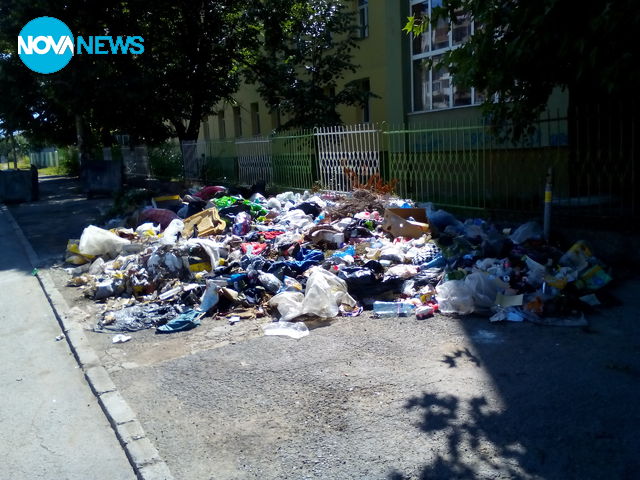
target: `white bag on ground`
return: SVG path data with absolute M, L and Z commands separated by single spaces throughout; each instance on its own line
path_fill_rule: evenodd
M 173 219 L 164 231 L 161 240 L 160 238 L 160 243 L 167 245 L 175 245 L 179 237 L 182 233 L 184 229 L 184 224 L 182 220 L 178 219 Z
M 436 287 L 436 298 L 438 302 L 440 312 L 447 314 L 461 314 L 463 315 L 472 313 L 474 309 L 473 291 L 469 287 L 464 280 L 452 280 L 441 284 Z
M 269 306 L 276 307 L 281 317 L 280 322 L 287 322 L 294 319 L 302 314 L 302 304 L 305 296 L 300 292 L 283 292 L 273 297 L 269 302 Z
M 79 250 L 81 254 L 92 255 L 108 255 L 115 256 L 121 252 L 124 246 L 130 244 L 129 240 L 122 238 L 107 230 L 102 229 L 93 225 L 90 225 L 84 229 L 79 242 Z
M 339 305 L 344 304 L 351 306 L 355 306 L 356 302 L 347 292 L 346 282 L 335 275 L 319 267 L 315 267 L 306 283 L 305 296 L 302 305 L 304 314 L 315 315 L 322 318 L 332 318 L 337 316 L 339 312 Z
M 499 291 L 507 286 L 503 282 L 502 284 L 494 277 L 482 272 L 474 272 L 465 277 L 464 281 L 467 287 L 469 287 L 472 292 L 473 301 L 476 309 L 490 309 L 495 303 L 496 298 Z

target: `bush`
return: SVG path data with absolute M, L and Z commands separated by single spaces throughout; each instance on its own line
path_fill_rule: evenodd
M 79 153 L 76 147 L 70 146 L 58 150 L 59 160 L 59 166 L 56 173 L 61 175 L 74 176 L 78 176 L 80 171 Z
M 179 145 L 170 143 L 166 143 L 155 147 L 150 147 L 148 150 L 149 162 L 151 173 L 155 178 L 162 180 L 167 180 L 178 179 L 182 177 L 182 157 Z

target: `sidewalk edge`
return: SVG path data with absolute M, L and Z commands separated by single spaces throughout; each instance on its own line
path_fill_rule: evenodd
M 132 467 L 139 480 L 175 480 L 168 467 L 143 430 L 135 414 L 126 401 L 118 391 L 109 374 L 100 363 L 99 358 L 84 335 L 84 330 L 73 323 L 66 314 L 70 309 L 66 301 L 55 285 L 48 271 L 37 271 L 42 262 L 6 205 L 0 203 L 0 214 L 5 214 L 26 253 L 31 264 L 34 268 L 34 272 L 58 322 L 65 335 L 69 347 L 81 369 L 89 386 L 96 397 Z

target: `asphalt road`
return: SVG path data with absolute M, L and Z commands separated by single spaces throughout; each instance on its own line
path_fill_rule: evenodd
M 148 331 L 135 333 L 131 342 L 113 346 L 109 335 L 91 334 L 93 346 L 176 478 L 185 479 L 393 479 L 505 478 L 564 479 L 636 478 L 640 467 L 640 411 L 637 407 L 640 400 L 640 279 L 637 275 L 613 286 L 612 293 L 621 300 L 590 316 L 588 328 L 543 327 L 524 323 L 491 324 L 481 317 L 450 318 L 441 315 L 421 322 L 413 318 L 374 319 L 367 316 L 336 320 L 300 340 L 260 336 L 259 321 L 228 326 L 221 320 L 206 319 L 198 329 L 163 337 Z M 56 239 L 42 232 L 47 223 L 33 221 L 40 207 L 58 222 L 67 217 L 67 204 L 60 199 L 57 207 L 44 199 L 42 206 L 26 205 L 12 210 L 40 255 L 48 254 L 54 243 L 61 252 L 68 237 L 78 236 L 83 203 L 70 199 L 77 212 L 69 231 Z M 52 272 L 78 319 L 89 326 L 97 320 L 99 307 L 83 298 L 78 290 L 64 287 L 65 273 L 55 267 Z M 96 207 L 86 204 L 88 216 Z M 54 231 L 66 232 L 60 223 Z

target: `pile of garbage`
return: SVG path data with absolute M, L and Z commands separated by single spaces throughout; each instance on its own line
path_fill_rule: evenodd
M 611 281 L 609 273 L 583 241 L 563 252 L 544 241 L 541 228 L 532 221 L 513 230 L 501 229 L 481 219 L 462 220 L 429 204 L 420 207 L 409 201 L 360 189 L 348 195 L 285 192 L 269 198 L 255 192 L 248 199 L 221 186 L 210 186 L 183 196 L 155 197 L 150 204 L 126 218 L 114 219 L 106 229 L 91 225 L 84 230 L 80 239 L 68 241 L 66 261 L 73 264 L 69 286 L 83 288 L 85 295 L 108 306 L 96 328 L 124 333 L 154 327 L 159 334 L 186 330 L 197 327 L 204 317 L 223 318 L 232 324 L 248 318 L 272 317 L 273 321 L 264 325 L 265 334 L 301 337 L 309 334 L 303 320 L 360 315 L 364 309 L 371 309 L 378 318 L 413 315 L 422 320 L 436 313 L 465 315 L 475 313 L 488 315 L 491 321 L 528 321 L 540 324 L 575 326 L 586 324 L 584 313 L 600 303 L 595 293 Z

